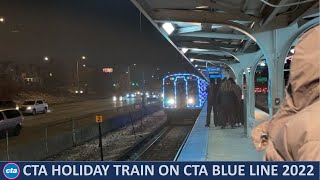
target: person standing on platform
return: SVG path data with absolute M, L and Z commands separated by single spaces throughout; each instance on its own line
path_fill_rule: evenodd
M 221 85 L 220 92 L 219 90 L 218 96 L 218 100 L 219 108 L 221 113 L 221 117 L 219 114 L 219 117 L 221 121 L 222 128 L 224 129 L 228 122 L 231 126 L 231 128 L 234 128 L 235 124 L 234 120 L 232 117 L 233 112 L 231 111 L 236 111 L 236 106 L 235 106 L 237 99 L 235 94 L 233 91 L 231 82 L 229 80 L 225 80 Z
M 216 78 L 216 83 L 213 88 L 213 104 L 214 108 L 213 106 L 214 116 L 214 125 L 216 126 L 220 126 L 221 124 L 219 116 L 219 106 L 217 101 L 218 95 L 219 90 L 221 85 L 221 80 L 219 77 L 217 80 Z
M 236 84 L 233 78 L 229 78 L 230 83 L 231 81 L 233 92 L 235 93 L 237 100 L 235 106 L 235 110 L 233 116 L 234 119 L 236 123 L 236 127 L 238 125 L 240 126 L 242 124 L 243 124 L 241 117 L 243 113 L 243 111 L 241 107 L 242 95 L 242 91 L 239 85 Z
M 207 89 L 206 89 L 208 94 L 207 99 L 207 112 L 206 125 L 204 126 L 208 127 L 210 126 L 211 114 L 212 111 L 214 107 L 214 98 L 213 91 L 214 83 L 214 79 L 213 81 L 211 78 L 210 83 L 207 87 Z
M 320 130 L 319 132 L 320 123 L 320 59 L 319 61 L 320 53 L 319 45 L 320 39 L 320 26 L 318 25 L 302 35 L 298 43 L 295 47 L 295 52 L 291 63 L 289 80 L 286 89 L 286 95 L 280 108 L 270 121 L 262 123 L 252 130 L 252 140 L 258 151 L 265 151 L 264 159 L 268 161 L 320 161 Z

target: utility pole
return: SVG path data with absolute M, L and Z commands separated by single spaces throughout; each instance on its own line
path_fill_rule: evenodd
M 131 85 L 130 74 L 130 66 L 128 66 L 128 83 L 129 87 L 128 88 L 130 93 L 131 89 Z
M 79 73 L 79 62 L 77 59 L 77 88 L 78 86 L 77 90 L 79 91 L 80 90 L 80 86 Z
M 145 88 L 145 84 L 144 71 L 142 71 L 142 105 L 144 109 L 145 105 L 145 100 L 146 96 L 145 95 L 145 90 L 144 92 Z

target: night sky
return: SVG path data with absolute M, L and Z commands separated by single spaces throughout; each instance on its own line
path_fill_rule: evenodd
M 0 24 L 0 61 L 6 61 L 10 60 L 24 63 L 29 62 L 36 63 L 42 60 L 43 56 L 48 56 L 57 63 L 61 63 L 65 64 L 72 63 L 83 55 L 87 56 L 87 64 L 98 68 L 102 67 L 122 64 L 125 66 L 132 63 L 157 67 L 166 71 L 185 72 L 193 69 L 181 56 L 149 22 L 144 16 L 142 19 L 142 32 L 140 32 L 139 15 L 138 9 L 128 0 L 22 0 L 0 0 L 0 15 L 6 18 L 6 24 Z

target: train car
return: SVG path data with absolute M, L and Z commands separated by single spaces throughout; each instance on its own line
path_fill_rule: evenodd
M 173 74 L 167 76 L 163 78 L 163 107 L 166 113 L 169 120 L 180 118 L 184 118 L 198 115 L 202 107 L 206 100 L 207 96 L 206 89 L 208 85 L 208 82 L 195 75 L 191 74 Z

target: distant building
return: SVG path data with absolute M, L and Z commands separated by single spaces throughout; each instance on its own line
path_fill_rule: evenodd
M 40 67 L 34 64 L 18 64 L 11 62 L 1 62 L 0 65 L 0 78 L 3 79 L 11 80 L 16 82 L 21 86 L 41 86 L 43 83 L 43 77 L 41 77 L 41 74 Z

